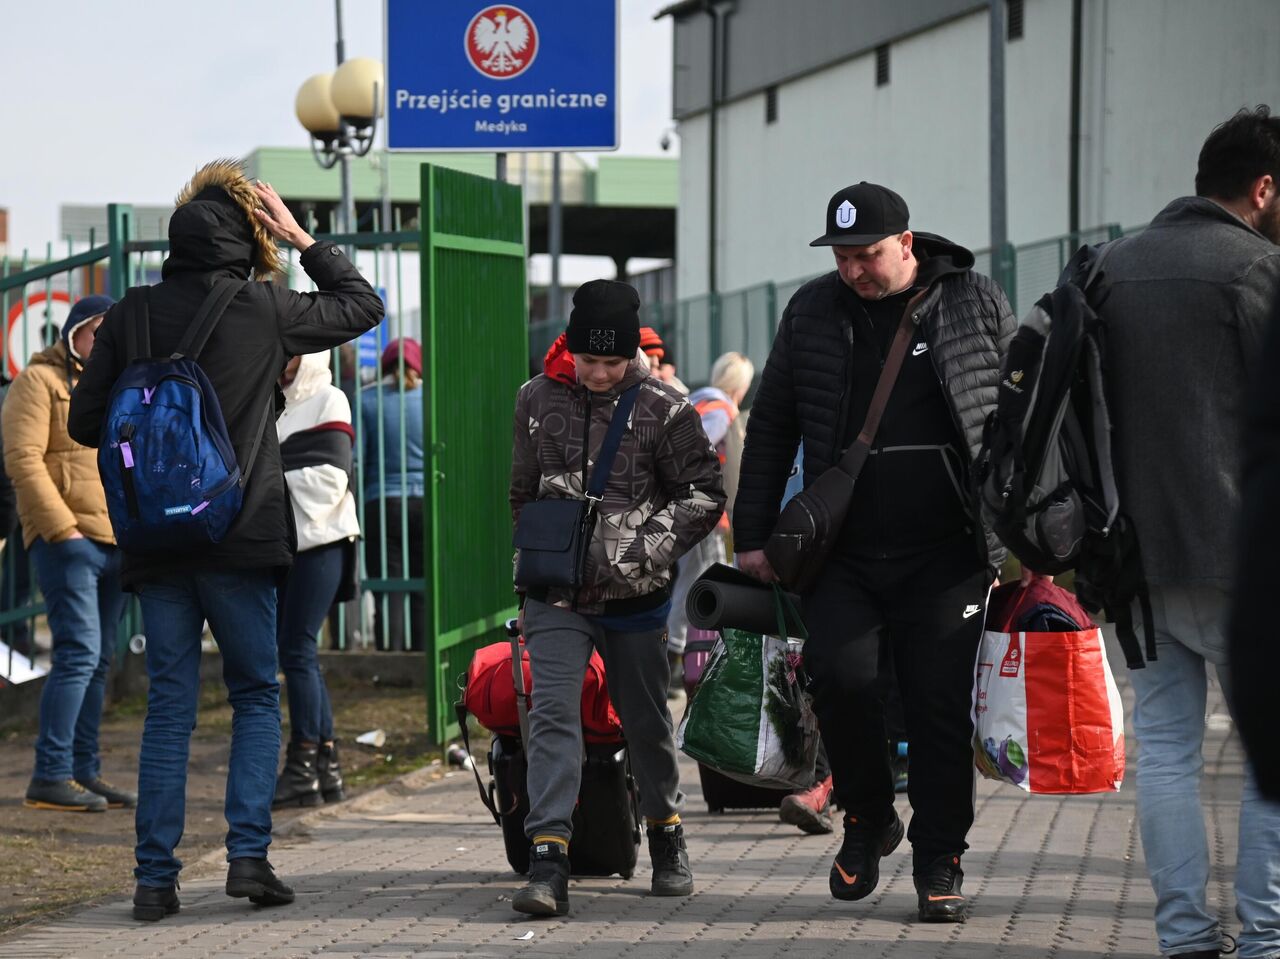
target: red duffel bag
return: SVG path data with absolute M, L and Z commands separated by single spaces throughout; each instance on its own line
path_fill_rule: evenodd
M 512 664 L 512 646 L 510 641 L 501 641 L 477 650 L 468 669 L 462 704 L 490 732 L 519 736 L 519 722 Z M 608 695 L 604 664 L 598 652 L 593 650 L 586 669 L 581 698 L 581 710 L 585 739 L 589 742 L 615 742 L 621 739 L 622 725 Z M 520 641 L 525 687 L 533 694 L 528 651 Z

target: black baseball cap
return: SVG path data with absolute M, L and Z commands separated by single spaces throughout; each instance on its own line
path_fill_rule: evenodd
M 899 194 L 883 186 L 863 181 L 839 191 L 829 199 L 826 216 L 826 233 L 811 242 L 809 246 L 861 246 L 873 244 L 888 236 L 899 234 L 907 230 L 909 215 L 907 204 Z

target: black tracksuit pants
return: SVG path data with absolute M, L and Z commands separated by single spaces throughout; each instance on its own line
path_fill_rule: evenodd
M 809 635 L 804 654 L 820 729 L 834 779 L 834 795 L 847 814 L 877 825 L 889 822 L 895 797 L 887 748 L 882 687 L 877 682 L 883 656 L 892 656 L 904 709 L 909 750 L 909 797 L 913 811 L 908 834 L 913 846 L 916 872 L 940 855 L 963 853 L 974 815 L 971 703 L 976 653 L 983 629 L 985 606 L 992 578 L 972 536 L 966 535 L 935 549 L 901 558 L 875 559 L 834 554 L 803 604 Z

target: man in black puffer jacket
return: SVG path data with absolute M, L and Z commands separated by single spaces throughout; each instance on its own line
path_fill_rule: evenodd
M 920 916 L 925 921 L 963 921 L 960 859 L 973 818 L 971 691 L 986 598 L 1005 551 L 979 521 L 968 477 L 987 414 L 995 408 L 1000 358 L 1016 326 L 1006 297 L 990 279 L 972 271 L 973 254 L 937 236 L 909 231 L 907 204 L 892 190 L 864 182 L 838 192 L 827 205 L 827 233 L 810 245 L 833 247 L 837 269 L 797 290 L 783 314 L 749 422 L 733 521 L 740 567 L 767 582 L 776 578 L 762 550 L 774 525 L 797 443 L 803 439 L 806 486 L 836 463 L 862 427 L 895 330 L 913 296 L 924 294 L 915 306 L 913 340 L 899 373 L 835 550 L 805 601 L 806 663 L 838 801 L 846 812 L 845 837 L 829 881 L 835 898 L 854 901 L 868 896 L 878 883 L 879 859 L 897 847 L 905 831 L 896 813 L 882 706 L 874 692 L 881 650 L 892 655 L 904 702 L 910 751 L 909 795 L 914 812 L 910 832 Z

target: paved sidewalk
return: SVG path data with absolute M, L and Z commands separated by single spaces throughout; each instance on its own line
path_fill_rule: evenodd
M 601 957 L 639 959 L 680 956 L 758 959 L 769 957 L 1016 957 L 1022 959 L 1154 956 L 1153 900 L 1140 857 L 1131 773 L 1121 794 L 1096 797 L 1028 797 L 1014 788 L 979 782 L 977 819 L 965 865 L 973 918 L 963 926 L 929 926 L 916 923 L 907 844 L 885 862 L 880 886 L 871 901 L 837 904 L 827 892 L 827 873 L 838 839 L 804 836 L 764 814 L 707 815 L 697 788 L 696 769 L 685 769 L 690 800 L 686 821 L 699 893 L 687 900 L 648 898 L 646 866 L 632 879 L 575 880 L 571 889 L 573 912 L 567 920 L 533 921 L 513 914 L 508 901 L 519 880 L 506 868 L 499 832 L 479 802 L 471 776 L 458 774 L 431 784 L 424 775 L 313 820 L 307 835 L 273 845 L 272 860 L 299 893 L 295 905 L 267 911 L 223 895 L 221 873 L 182 885 L 182 913 L 154 925 L 134 922 L 123 897 L 0 939 L 0 957 L 122 957 L 290 959 L 294 957 Z M 1210 894 L 1229 931 L 1235 929 L 1231 888 L 1241 767 L 1240 748 L 1223 715 L 1214 715 L 1207 730 L 1205 794 L 1216 869 Z

